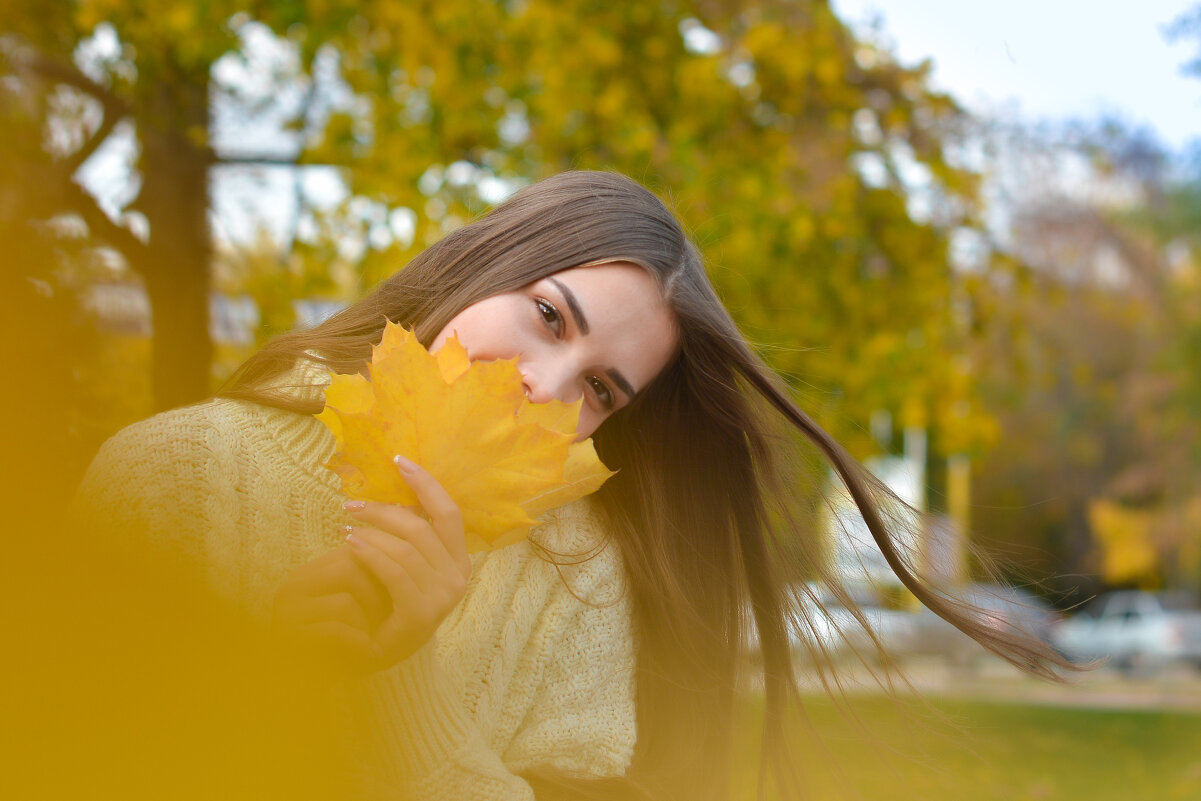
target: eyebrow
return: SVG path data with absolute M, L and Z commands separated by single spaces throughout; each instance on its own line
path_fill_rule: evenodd
M 574 292 L 564 284 L 552 276 L 548 276 L 547 280 L 557 288 L 564 298 L 576 324 L 581 333 L 585 335 L 589 334 L 589 324 Z M 611 368 L 605 371 L 610 378 L 628 398 L 633 399 L 637 393 L 633 386 L 620 371 Z
M 586 318 L 577 298 L 571 289 L 553 277 L 548 277 L 548 281 L 554 285 L 560 292 L 563 296 L 573 316 L 575 322 L 581 333 L 587 335 L 590 329 Z
M 606 373 L 631 400 L 637 395 L 636 391 L 626 378 L 616 369 L 608 369 Z

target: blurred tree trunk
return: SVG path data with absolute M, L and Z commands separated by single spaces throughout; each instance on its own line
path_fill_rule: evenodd
M 162 410 L 197 401 L 210 393 L 209 379 L 213 348 L 209 334 L 210 267 L 212 248 L 208 219 L 209 203 L 209 153 L 204 144 L 209 124 L 207 71 L 198 71 L 179 81 L 161 81 L 153 90 L 137 117 L 142 151 L 140 165 L 143 183 L 137 206 L 149 221 L 150 236 L 147 248 L 131 261 L 132 268 L 142 276 L 152 312 L 154 330 L 152 365 L 155 406 Z

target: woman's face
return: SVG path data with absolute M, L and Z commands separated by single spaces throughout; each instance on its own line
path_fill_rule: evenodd
M 676 321 L 649 272 L 631 263 L 618 262 L 567 269 L 514 291 L 490 297 L 465 308 L 446 325 L 431 344 L 434 351 L 455 333 L 473 361 L 516 358 L 528 397 L 537 403 L 557 399 L 569 403 L 583 397 L 578 428 L 580 440 L 591 435 L 611 413 L 631 402 L 666 366 L 677 345 Z

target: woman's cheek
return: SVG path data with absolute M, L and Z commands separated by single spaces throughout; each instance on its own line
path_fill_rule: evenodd
M 595 411 L 590 408 L 586 400 L 581 407 L 580 416 L 578 420 L 576 442 L 582 441 L 591 436 L 599 425 L 600 421 Z

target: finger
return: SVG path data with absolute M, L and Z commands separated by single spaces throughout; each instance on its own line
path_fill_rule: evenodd
M 384 588 L 377 583 L 371 574 L 365 571 L 351 555 L 347 545 L 325 553 L 294 569 L 278 590 L 277 598 L 282 601 L 325 595 L 343 591 L 350 591 L 374 620 L 381 620 L 387 613 L 390 601 Z
M 417 607 L 421 599 L 421 593 L 412 577 L 402 564 L 394 561 L 375 545 L 360 537 L 357 529 L 346 536 L 351 548 L 351 552 L 357 561 L 375 576 L 386 589 L 392 601 L 392 617 L 400 611 Z
M 335 621 L 325 621 L 307 625 L 296 632 L 295 640 L 296 644 L 323 658 L 332 660 L 345 666 L 370 670 L 380 660 L 381 650 L 372 637 L 357 629 Z
M 435 478 L 420 466 L 398 454 L 394 460 L 405 481 L 417 496 L 422 507 L 429 516 L 434 529 L 464 576 L 470 574 L 470 561 L 467 551 L 461 511 L 458 505 Z
M 346 509 L 359 520 L 407 542 L 419 552 L 431 569 L 441 572 L 457 569 L 455 561 L 429 521 L 417 513 L 420 507 L 410 507 L 379 503 L 353 501 L 346 503 Z M 383 548 L 390 556 L 397 557 L 390 549 Z
M 330 589 L 332 576 L 331 571 L 338 563 L 339 557 L 335 551 L 329 551 L 318 556 L 313 559 L 298 566 L 290 572 L 284 585 L 281 585 L 280 593 L 286 595 L 301 595 L 308 596 L 320 594 Z
M 390 611 L 391 601 L 387 592 L 380 582 L 355 559 L 348 544 L 329 552 L 321 558 L 319 569 L 314 570 L 306 583 L 304 595 L 310 597 L 334 594 L 340 592 L 349 592 L 363 608 L 373 623 L 377 625 Z
M 385 554 L 391 560 L 402 567 L 413 581 L 420 592 L 428 592 L 431 586 L 437 581 L 438 572 L 410 541 L 372 527 L 364 526 L 353 527 L 354 536 L 363 540 Z M 436 541 L 436 537 L 431 531 L 428 536 Z M 436 547 L 442 548 L 439 542 Z
M 286 608 L 280 609 L 277 618 L 278 623 L 289 628 L 297 628 L 320 622 L 336 622 L 370 634 L 372 630 L 372 625 L 365 610 L 349 592 L 342 592 L 329 595 L 302 598 L 292 603 Z
M 336 568 L 330 568 L 335 578 L 335 586 L 349 591 L 364 610 L 373 625 L 377 625 L 390 613 L 391 601 L 387 590 L 377 578 L 363 567 L 354 557 L 353 550 L 347 543 L 335 550 L 339 558 Z

